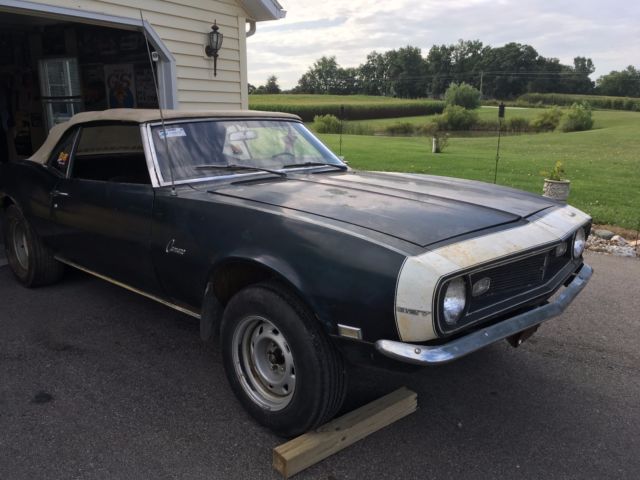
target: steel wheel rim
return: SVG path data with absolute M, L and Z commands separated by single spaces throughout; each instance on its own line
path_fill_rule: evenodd
M 242 319 L 235 328 L 232 340 L 234 369 L 242 387 L 247 395 L 262 408 L 273 411 L 282 410 L 289 404 L 294 394 L 296 383 L 296 373 L 293 355 L 285 337 L 275 325 L 264 317 L 256 316 L 250 316 Z
M 29 246 L 28 248 L 26 229 L 22 223 L 15 223 L 13 230 L 13 248 L 17 260 L 22 269 L 28 270 L 29 262 Z

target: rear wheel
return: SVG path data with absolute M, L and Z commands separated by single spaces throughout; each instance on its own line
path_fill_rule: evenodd
M 63 265 L 54 259 L 53 255 L 34 231 L 19 209 L 13 205 L 8 207 L 5 213 L 4 230 L 4 240 L 7 259 L 10 267 L 14 274 L 23 285 L 30 287 L 45 285 L 57 281 L 63 273 Z
M 346 390 L 346 375 L 342 359 L 305 305 L 297 298 L 277 283 L 263 283 L 245 288 L 231 299 L 224 312 L 221 330 L 221 337 L 225 370 L 233 391 L 250 414 L 261 424 L 282 436 L 289 437 L 301 434 L 324 423 L 332 418 L 342 405 Z

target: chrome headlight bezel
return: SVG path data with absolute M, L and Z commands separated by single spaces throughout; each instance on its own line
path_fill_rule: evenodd
M 443 324 L 451 328 L 456 328 L 460 319 L 464 317 L 469 304 L 468 298 L 469 294 L 469 290 L 466 276 L 459 276 L 447 280 L 440 289 L 440 299 L 439 303 L 441 320 Z
M 572 240 L 572 255 L 574 259 L 578 259 L 582 257 L 586 246 L 587 235 L 585 227 L 581 227 L 575 231 Z

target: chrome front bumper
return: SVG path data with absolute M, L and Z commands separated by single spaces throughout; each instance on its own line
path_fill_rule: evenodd
M 389 340 L 378 340 L 375 344 L 376 349 L 382 354 L 393 359 L 408 363 L 420 365 L 434 365 L 447 363 L 462 357 L 496 342 L 507 338 L 534 327 L 551 318 L 560 315 L 586 285 L 593 273 L 593 269 L 585 263 L 572 282 L 551 302 L 488 327 L 481 329 L 442 345 L 434 346 L 426 346 Z

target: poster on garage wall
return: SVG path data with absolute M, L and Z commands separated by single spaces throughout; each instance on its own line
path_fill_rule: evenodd
M 104 71 L 108 102 L 109 108 L 135 108 L 136 104 L 134 66 L 130 63 L 126 64 L 113 64 L 104 66 Z
M 137 108 L 158 108 L 158 100 L 151 68 L 147 64 L 141 63 L 143 64 L 136 64 L 135 69 L 136 98 Z

